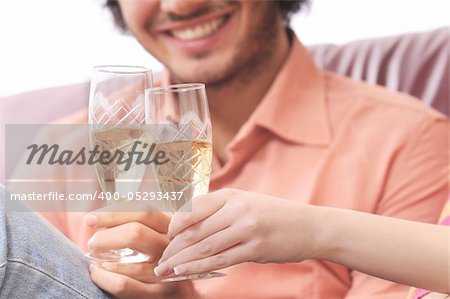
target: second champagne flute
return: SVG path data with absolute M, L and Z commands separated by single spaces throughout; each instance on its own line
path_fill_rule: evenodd
M 188 212 L 192 198 L 208 192 L 211 172 L 212 156 L 212 129 L 206 93 L 204 84 L 178 84 L 153 88 L 146 90 L 146 99 L 145 103 L 147 128 L 151 129 L 149 136 L 155 143 L 159 151 L 163 151 L 168 159 L 168 163 L 153 166 L 154 175 L 163 198 L 167 198 L 166 202 L 166 210 L 173 213 L 179 211 Z M 161 280 L 167 282 L 195 279 L 203 279 L 223 276 L 224 274 L 217 272 L 212 272 L 183 276 L 176 276 Z M 176 200 L 172 200 L 174 193 L 181 194 Z

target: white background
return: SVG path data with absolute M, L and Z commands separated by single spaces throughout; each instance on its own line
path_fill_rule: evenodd
M 29 90 L 79 82 L 88 79 L 92 65 L 102 64 L 136 64 L 145 65 L 155 68 L 162 67 L 142 49 L 133 38 L 121 35 L 113 26 L 108 14 L 101 6 L 102 1 L 98 0 L 0 0 L 0 96 L 7 95 Z M 427 30 L 444 26 L 450 26 L 450 0 L 312 0 L 312 7 L 295 17 L 292 23 L 294 28 L 305 44 L 324 43 L 342 43 L 356 39 L 390 35 L 400 33 Z

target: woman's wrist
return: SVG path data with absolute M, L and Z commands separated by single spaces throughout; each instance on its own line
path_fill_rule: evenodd
M 311 235 L 312 256 L 309 258 L 328 260 L 333 261 L 342 249 L 342 244 L 340 244 L 340 240 L 342 240 L 343 236 L 341 236 L 345 229 L 341 220 L 342 218 L 339 210 L 327 207 L 309 205 L 305 207 L 304 211 L 307 215 L 307 224 L 308 230 Z

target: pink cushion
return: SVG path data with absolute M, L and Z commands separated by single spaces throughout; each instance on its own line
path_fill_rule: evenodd
M 311 46 L 311 51 L 317 64 L 321 67 L 351 78 L 385 86 L 390 89 L 408 93 L 420 99 L 426 104 L 431 106 L 447 115 L 450 114 L 449 106 L 450 92 L 449 86 L 450 44 L 450 28 L 447 27 L 428 32 L 408 34 L 384 38 L 356 41 L 342 46 L 330 45 Z
M 76 84 L 58 87 L 28 92 L 21 94 L 0 98 L 0 118 L 1 124 L 28 123 L 33 124 L 48 123 L 88 105 L 89 82 Z

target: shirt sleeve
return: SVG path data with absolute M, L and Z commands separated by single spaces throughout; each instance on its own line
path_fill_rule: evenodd
M 448 119 L 442 118 L 427 119 L 420 124 L 414 134 L 408 141 L 401 152 L 397 153 L 396 158 L 392 165 L 386 181 L 385 187 L 375 212 L 381 215 L 431 223 L 436 223 L 448 196 L 449 188 L 449 126 Z M 345 299 L 391 299 L 406 298 L 409 287 L 400 285 L 364 274 L 356 271 L 351 271 L 352 285 Z

